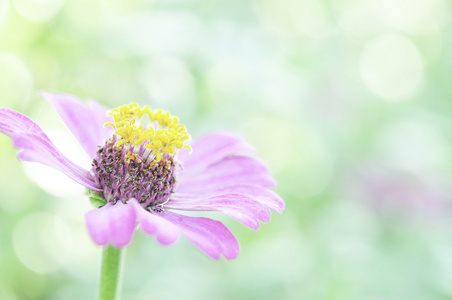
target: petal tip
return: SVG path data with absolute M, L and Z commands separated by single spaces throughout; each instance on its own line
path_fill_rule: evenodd
M 161 245 L 168 246 L 175 243 L 179 240 L 180 236 L 178 235 L 168 236 L 158 235 L 156 238 L 156 239 Z
M 108 203 L 104 206 L 98 209 L 92 210 L 85 214 L 85 218 L 88 231 L 93 240 L 98 246 L 104 246 L 110 244 L 117 248 L 123 247 L 129 244 L 133 239 L 136 223 L 136 217 L 135 210 L 128 205 L 119 202 L 115 204 Z

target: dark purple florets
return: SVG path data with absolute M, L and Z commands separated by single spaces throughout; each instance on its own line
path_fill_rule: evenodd
M 115 146 L 115 139 L 113 138 L 108 140 L 103 147 L 99 149 L 92 163 L 92 171 L 94 175 L 96 183 L 103 189 L 103 196 L 106 201 L 114 203 L 118 201 L 127 202 L 130 198 L 134 198 L 140 202 L 144 207 L 154 211 L 160 211 L 162 204 L 168 201 L 176 181 L 174 175 L 175 163 L 171 155 L 166 155 L 158 162 L 155 161 L 155 157 L 149 149 L 144 148 L 144 145 L 133 147 L 124 144 L 119 146 Z

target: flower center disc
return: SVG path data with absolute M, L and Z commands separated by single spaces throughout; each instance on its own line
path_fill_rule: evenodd
M 114 136 L 106 142 L 104 146 L 99 149 L 92 163 L 92 169 L 96 182 L 103 191 L 103 195 L 106 201 L 113 202 L 121 201 L 125 203 L 131 198 L 135 198 L 146 208 L 153 211 L 161 211 L 163 206 L 168 200 L 173 190 L 176 180 L 174 175 L 175 165 L 175 156 L 178 149 L 185 147 L 191 148 L 183 143 L 190 138 L 183 124 L 178 124 L 178 119 L 160 110 L 153 111 L 146 105 L 143 109 L 136 104 L 129 104 L 112 110 L 111 114 L 114 119 L 115 123 L 108 122 L 104 126 L 113 126 L 116 130 Z M 151 124 L 147 129 L 137 123 L 143 115 L 148 115 Z
M 96 182 L 103 190 L 104 198 L 109 202 L 115 202 L 119 201 L 126 202 L 131 198 L 135 198 L 145 207 L 154 210 L 160 210 L 159 205 L 165 204 L 173 190 L 174 185 L 176 181 L 174 174 L 175 164 L 172 156 L 168 155 L 163 159 L 157 162 L 155 160 L 149 161 L 145 154 L 150 155 L 150 151 L 143 147 L 139 147 L 135 149 L 136 153 L 125 149 L 124 145 L 119 146 L 115 146 L 115 139 L 113 138 L 106 142 L 105 146 L 98 150 L 96 158 L 93 159 L 93 170 Z

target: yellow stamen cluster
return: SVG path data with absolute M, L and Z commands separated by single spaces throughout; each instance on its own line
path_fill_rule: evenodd
M 116 130 L 115 134 L 123 138 L 116 142 L 115 146 L 118 147 L 124 144 L 130 144 L 134 146 L 140 145 L 146 142 L 145 148 L 151 149 L 156 156 L 156 161 L 160 161 L 163 153 L 175 153 L 177 149 L 185 148 L 192 149 L 183 143 L 190 138 L 184 125 L 179 123 L 178 118 L 172 116 L 167 112 L 160 110 L 153 110 L 147 105 L 142 108 L 136 102 L 128 105 L 124 105 L 114 109 L 108 114 L 113 116 L 115 124 L 108 122 L 103 126 L 113 126 Z M 141 125 L 134 124 L 145 115 L 148 115 L 150 121 L 158 124 L 155 129 L 152 125 L 146 129 Z

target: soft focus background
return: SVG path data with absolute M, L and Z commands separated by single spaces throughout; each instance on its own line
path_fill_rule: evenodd
M 49 105 L 39 95 L 39 91 L 74 93 L 83 99 L 93 98 L 111 107 L 132 101 L 169 110 L 183 121 L 194 138 L 216 129 L 235 131 L 256 146 L 279 183 L 277 191 L 288 204 L 283 215 L 274 214 L 271 222 L 255 232 L 222 215 L 217 215 L 238 237 L 243 251 L 235 261 L 211 261 L 185 239 L 168 248 L 139 233 L 127 253 L 122 299 L 214 299 L 399 300 L 452 299 L 452 140 L 452 3 L 447 0 L 59 0 L 0 0 L 0 105 L 20 111 L 37 121 L 65 154 L 87 167 L 91 164 Z M 63 175 L 36 164 L 19 162 L 9 138 L 0 134 L 0 299 L 94 299 L 101 251 L 88 239 L 83 216 L 91 207 L 81 188 Z

